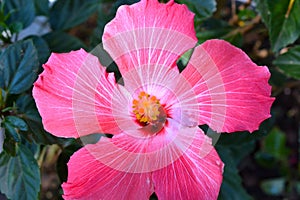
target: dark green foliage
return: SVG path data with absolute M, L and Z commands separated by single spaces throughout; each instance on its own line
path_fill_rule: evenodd
M 85 21 L 96 11 L 99 1 L 97 0 L 57 0 L 54 4 L 52 8 L 50 10 L 50 21 L 51 27 L 55 30 L 63 30 L 71 28 Z
M 22 131 L 27 131 L 28 129 L 27 124 L 21 119 L 15 116 L 6 116 L 2 122 L 2 123 L 5 129 L 5 133 L 7 133 L 11 135 L 15 141 L 16 142 L 20 142 L 20 137 L 17 131 L 17 130 Z
M 216 9 L 216 1 L 214 0 L 178 0 L 177 2 L 184 4 L 186 4 L 191 11 L 192 11 L 196 14 L 196 18 L 201 21 L 211 16 Z
M 11 94 L 19 94 L 26 91 L 30 88 L 37 77 L 38 69 L 38 57 L 36 49 L 31 40 L 27 40 L 25 41 L 21 41 L 11 45 L 0 55 L 0 87 L 4 89 Z
M 219 154 L 225 165 L 224 169 L 223 180 L 221 187 L 220 194 L 218 199 L 221 200 L 238 200 L 242 199 L 249 200 L 253 199 L 247 193 L 243 187 L 241 178 L 235 162 L 236 162 L 235 158 L 233 154 L 233 150 L 229 149 L 226 149 L 222 148 L 224 149 L 219 149 Z M 244 151 L 242 148 L 239 150 Z
M 236 27 L 230 25 L 225 21 L 221 20 L 217 20 L 213 18 L 209 18 L 211 19 L 206 20 L 201 27 L 201 28 L 197 34 L 197 37 L 199 41 L 199 43 L 202 43 L 206 41 L 206 40 L 213 39 L 217 38 L 225 40 L 238 47 L 242 46 L 243 40 L 242 34 L 238 32 L 235 31 Z
M 31 151 L 24 145 L 19 145 L 17 155 L 13 157 L 5 153 L 0 153 L 0 175 L 1 173 L 0 180 L 1 184 L 0 185 L 0 190 L 10 199 L 26 200 L 30 199 L 35 200 L 33 199 L 38 199 L 38 195 L 40 187 L 40 171 L 36 161 Z
M 37 17 L 39 15 L 43 15 L 47 16 L 49 13 L 49 0 L 34 0 L 35 8 Z
M 255 142 L 257 138 L 261 137 L 262 133 L 256 133 L 250 134 L 246 132 L 240 132 L 242 133 L 225 134 L 220 136 L 220 138 L 217 143 L 216 147 L 219 154 L 221 158 L 225 165 L 224 170 L 223 182 L 221 187 L 219 199 L 225 200 L 229 200 L 234 199 L 234 200 L 245 199 L 252 199 L 247 193 L 243 187 L 241 178 L 239 174 L 238 166 L 244 157 L 248 155 L 253 151 L 255 146 Z
M 86 48 L 86 46 L 79 39 L 64 32 L 52 32 L 43 36 L 44 40 L 47 41 L 48 44 L 51 51 L 52 52 L 68 52 L 73 50 L 77 50 L 81 48 Z
M 279 67 L 280 70 L 282 70 L 282 72 L 288 75 L 297 79 L 300 79 L 300 46 L 296 46 L 292 48 L 288 50 L 289 51 L 279 56 L 278 57 L 278 58 L 274 60 L 273 64 Z
M 38 55 L 39 62 L 39 66 L 41 66 L 43 64 L 47 61 L 49 56 L 50 56 L 50 50 L 47 43 L 42 37 L 36 36 L 30 36 L 32 37 L 28 37 L 33 41 L 33 43 L 36 48 Z
M 21 23 L 23 28 L 25 28 L 29 26 L 33 21 L 35 17 L 35 11 L 34 2 L 31 0 L 4 0 L 4 8 L 6 12 L 7 13 L 11 13 L 9 18 L 8 19 L 8 23 L 10 24 L 14 23 L 19 22 Z
M 268 28 L 270 35 L 270 39 L 272 46 L 273 51 L 277 52 L 284 47 L 291 43 L 295 42 L 300 35 L 300 19 L 299 15 L 300 5 L 300 1 L 298 0 L 292 1 L 294 0 L 255 0 L 257 7 L 258 11 L 261 15 L 264 22 Z

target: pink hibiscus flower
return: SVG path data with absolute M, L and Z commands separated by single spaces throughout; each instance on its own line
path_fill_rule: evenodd
M 133 5 L 120 7 L 114 19 L 106 25 L 103 37 L 103 46 L 117 64 L 122 75 L 123 84 L 117 84 L 113 75 L 106 72 L 96 57 L 82 50 L 61 54 L 52 54 L 44 67 L 44 71 L 34 85 L 33 93 L 46 130 L 56 136 L 76 138 L 94 133 L 111 133 L 113 138 L 101 137 L 97 144 L 87 144 L 70 158 L 68 165 L 68 180 L 62 185 L 65 199 L 148 199 L 154 191 L 159 199 L 217 199 L 222 179 L 223 164 L 210 140 L 197 125 L 207 124 L 214 130 L 220 132 L 230 132 L 247 130 L 251 132 L 258 129 L 260 123 L 270 116 L 270 108 L 274 99 L 270 97 L 271 87 L 267 84 L 270 74 L 267 68 L 258 66 L 251 61 L 244 52 L 222 40 L 210 40 L 196 47 L 197 40 L 193 24 L 193 15 L 186 6 L 177 4 L 171 1 L 164 5 L 155 0 L 144 0 Z M 180 74 L 176 66 L 176 61 L 184 52 L 194 47 L 195 48 L 187 66 Z

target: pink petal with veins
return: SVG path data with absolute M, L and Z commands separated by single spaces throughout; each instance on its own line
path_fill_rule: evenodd
M 193 87 L 194 91 L 197 95 L 200 113 L 199 118 L 199 124 L 207 124 L 213 129 L 219 132 L 230 132 L 247 130 L 251 132 L 258 129 L 261 122 L 270 117 L 270 108 L 275 98 L 270 97 L 271 91 L 271 86 L 267 83 L 270 77 L 270 73 L 267 67 L 261 67 L 252 62 L 248 56 L 241 50 L 231 45 L 227 42 L 220 40 L 210 40 L 195 48 L 195 49 L 188 65 L 182 74 L 190 83 Z
M 68 169 L 69 173 L 67 182 L 63 184 L 64 194 L 64 199 L 148 199 L 152 192 L 156 192 L 160 199 L 187 199 L 184 197 L 214 199 L 217 197 L 222 179 L 223 164 L 213 147 L 210 140 L 197 128 L 178 127 L 177 123 L 171 121 L 165 130 L 152 137 L 143 135 L 139 138 L 134 138 L 130 135 L 124 133 L 116 135 L 111 139 L 102 137 L 99 142 L 93 145 L 87 145 L 72 156 L 68 164 Z
M 76 138 L 93 133 L 97 133 L 108 132 L 112 134 L 119 133 L 120 131 L 112 115 L 111 100 L 113 95 L 122 95 L 118 88 L 112 74 L 108 75 L 105 71 L 105 68 L 101 66 L 97 58 L 87 53 L 83 50 L 79 50 L 68 53 L 57 54 L 53 52 L 48 61 L 44 66 L 44 70 L 34 85 L 33 94 L 38 108 L 43 120 L 43 124 L 46 130 L 57 136 L 64 137 L 72 137 Z M 126 116 L 125 117 L 128 121 L 132 120 Z
M 186 6 L 177 4 L 171 1 L 166 4 L 159 3 L 157 0 L 143 0 L 138 3 L 129 6 L 125 5 L 120 7 L 117 12 L 116 17 L 106 25 L 103 37 L 103 45 L 113 59 L 117 64 L 122 74 L 134 68 L 147 64 L 158 64 L 164 67 L 175 67 L 175 64 L 180 55 L 195 45 L 197 41 L 193 23 L 194 14 L 190 12 Z
M 83 200 L 87 199 L 92 200 L 97 200 L 101 199 L 105 200 L 118 199 L 130 199 L 137 200 L 148 199 L 153 192 L 153 187 L 150 175 L 150 173 L 130 173 L 116 170 L 98 161 L 89 150 L 94 149 L 94 154 L 101 146 L 95 144 L 93 145 L 87 145 L 75 153 L 70 159 L 68 166 L 68 181 L 62 185 L 64 192 L 63 198 L 67 200 Z M 108 155 L 111 152 L 107 152 Z
M 223 164 L 216 151 L 211 145 L 211 140 L 203 134 L 203 132 L 199 129 L 189 149 L 177 160 L 168 166 L 160 170 L 153 172 L 152 176 L 155 192 L 160 200 L 171 200 L 176 199 L 180 200 L 191 199 L 212 200 L 217 199 L 222 181 Z

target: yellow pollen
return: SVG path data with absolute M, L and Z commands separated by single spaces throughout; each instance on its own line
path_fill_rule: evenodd
M 144 114 L 145 113 L 144 108 L 140 108 L 139 111 L 140 114 Z
M 157 120 L 160 114 L 159 110 L 161 106 L 159 100 L 155 97 L 157 96 L 150 95 L 143 91 L 138 95 L 138 99 L 134 99 L 132 103 L 133 112 L 136 116 L 137 120 L 138 120 L 141 122 L 146 123 L 153 122 Z

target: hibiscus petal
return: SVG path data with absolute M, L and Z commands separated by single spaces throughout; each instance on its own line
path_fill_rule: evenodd
M 210 200 L 217 199 L 222 181 L 223 164 L 212 145 L 211 144 L 211 140 L 203 134 L 202 130 L 199 130 L 193 142 L 188 150 L 180 158 L 170 165 L 162 169 L 155 171 L 152 175 L 155 192 L 160 200 L 173 199 L 197 199 Z
M 119 133 L 120 131 L 113 117 L 111 104 L 113 96 L 115 101 L 122 100 L 122 93 L 120 92 L 112 74 L 108 75 L 105 71 L 105 68 L 101 66 L 97 58 L 89 54 L 83 50 L 79 50 L 68 53 L 58 54 L 53 53 L 50 57 L 47 63 L 43 66 L 44 70 L 34 85 L 33 94 L 38 108 L 43 120 L 43 124 L 46 130 L 57 136 L 64 137 L 78 137 L 93 133 L 105 132 L 114 133 Z M 130 120 L 129 116 L 124 116 L 124 118 Z
M 222 40 L 210 40 L 195 48 L 195 49 L 188 65 L 182 74 L 193 87 L 194 91 L 197 95 L 200 114 L 199 124 L 207 124 L 213 129 L 219 132 L 230 132 L 247 130 L 251 132 L 257 129 L 262 121 L 270 117 L 270 108 L 275 98 L 270 97 L 271 91 L 271 87 L 268 82 L 270 75 L 267 67 L 261 67 L 252 62 L 248 56 L 241 50 Z
M 85 146 L 93 156 L 103 164 L 119 171 L 134 173 L 148 173 L 165 167 L 172 163 L 185 153 L 193 141 L 198 127 L 189 128 L 180 126 L 176 121 L 169 119 L 163 130 L 156 134 L 151 135 L 147 134 L 142 130 L 138 131 L 135 134 L 126 132 L 113 136 L 113 139 L 101 138 L 97 144 L 97 148 L 94 146 Z
M 116 17 L 109 23 L 105 27 L 103 38 L 103 44 L 104 48 L 118 65 L 121 72 L 123 74 L 133 68 L 141 66 L 145 64 L 159 64 L 165 67 L 172 67 L 176 66 L 175 63 L 179 56 L 195 45 L 197 41 L 194 26 L 194 14 L 190 12 L 186 6 L 177 4 L 170 0 L 167 4 L 162 4 L 155 0 L 143 0 L 130 6 L 125 5 L 120 7 L 117 12 Z
M 149 199 L 149 197 L 154 191 L 164 199 L 166 197 L 162 193 L 168 192 L 170 196 L 176 195 L 177 191 L 187 186 L 179 183 L 180 188 L 177 188 L 176 182 L 181 182 L 186 179 L 186 183 L 192 190 L 196 187 L 200 187 L 197 191 L 190 195 L 194 197 L 199 194 L 209 197 L 216 197 L 218 193 L 222 178 L 222 171 L 223 165 L 211 144 L 211 140 L 202 133 L 200 129 L 196 127 L 192 128 L 182 127 L 176 122 L 171 120 L 164 131 L 152 136 L 145 136 L 135 137 L 124 133 L 116 135 L 111 138 L 102 137 L 97 144 L 87 145 L 72 156 L 68 164 L 68 169 L 69 173 L 67 182 L 62 185 L 65 199 Z M 184 174 L 182 179 L 166 176 L 172 171 L 169 166 L 173 166 L 179 174 Z M 172 178 L 175 185 L 169 186 L 160 186 Z M 165 187 L 174 187 L 170 190 L 165 190 Z M 153 186 L 153 179 L 155 182 L 155 189 Z M 198 179 L 201 177 L 202 182 Z M 196 182 L 194 178 L 198 178 Z
M 75 153 L 70 159 L 68 166 L 68 181 L 62 185 L 64 192 L 63 198 L 67 200 L 70 199 L 82 199 L 97 200 L 101 199 L 105 200 L 118 199 L 129 199 L 144 200 L 148 199 L 153 192 L 153 188 L 149 173 L 130 173 L 114 169 L 102 163 L 94 157 L 96 152 L 102 147 L 97 144 L 92 145 L 87 145 Z M 89 152 L 93 149 L 93 153 Z

